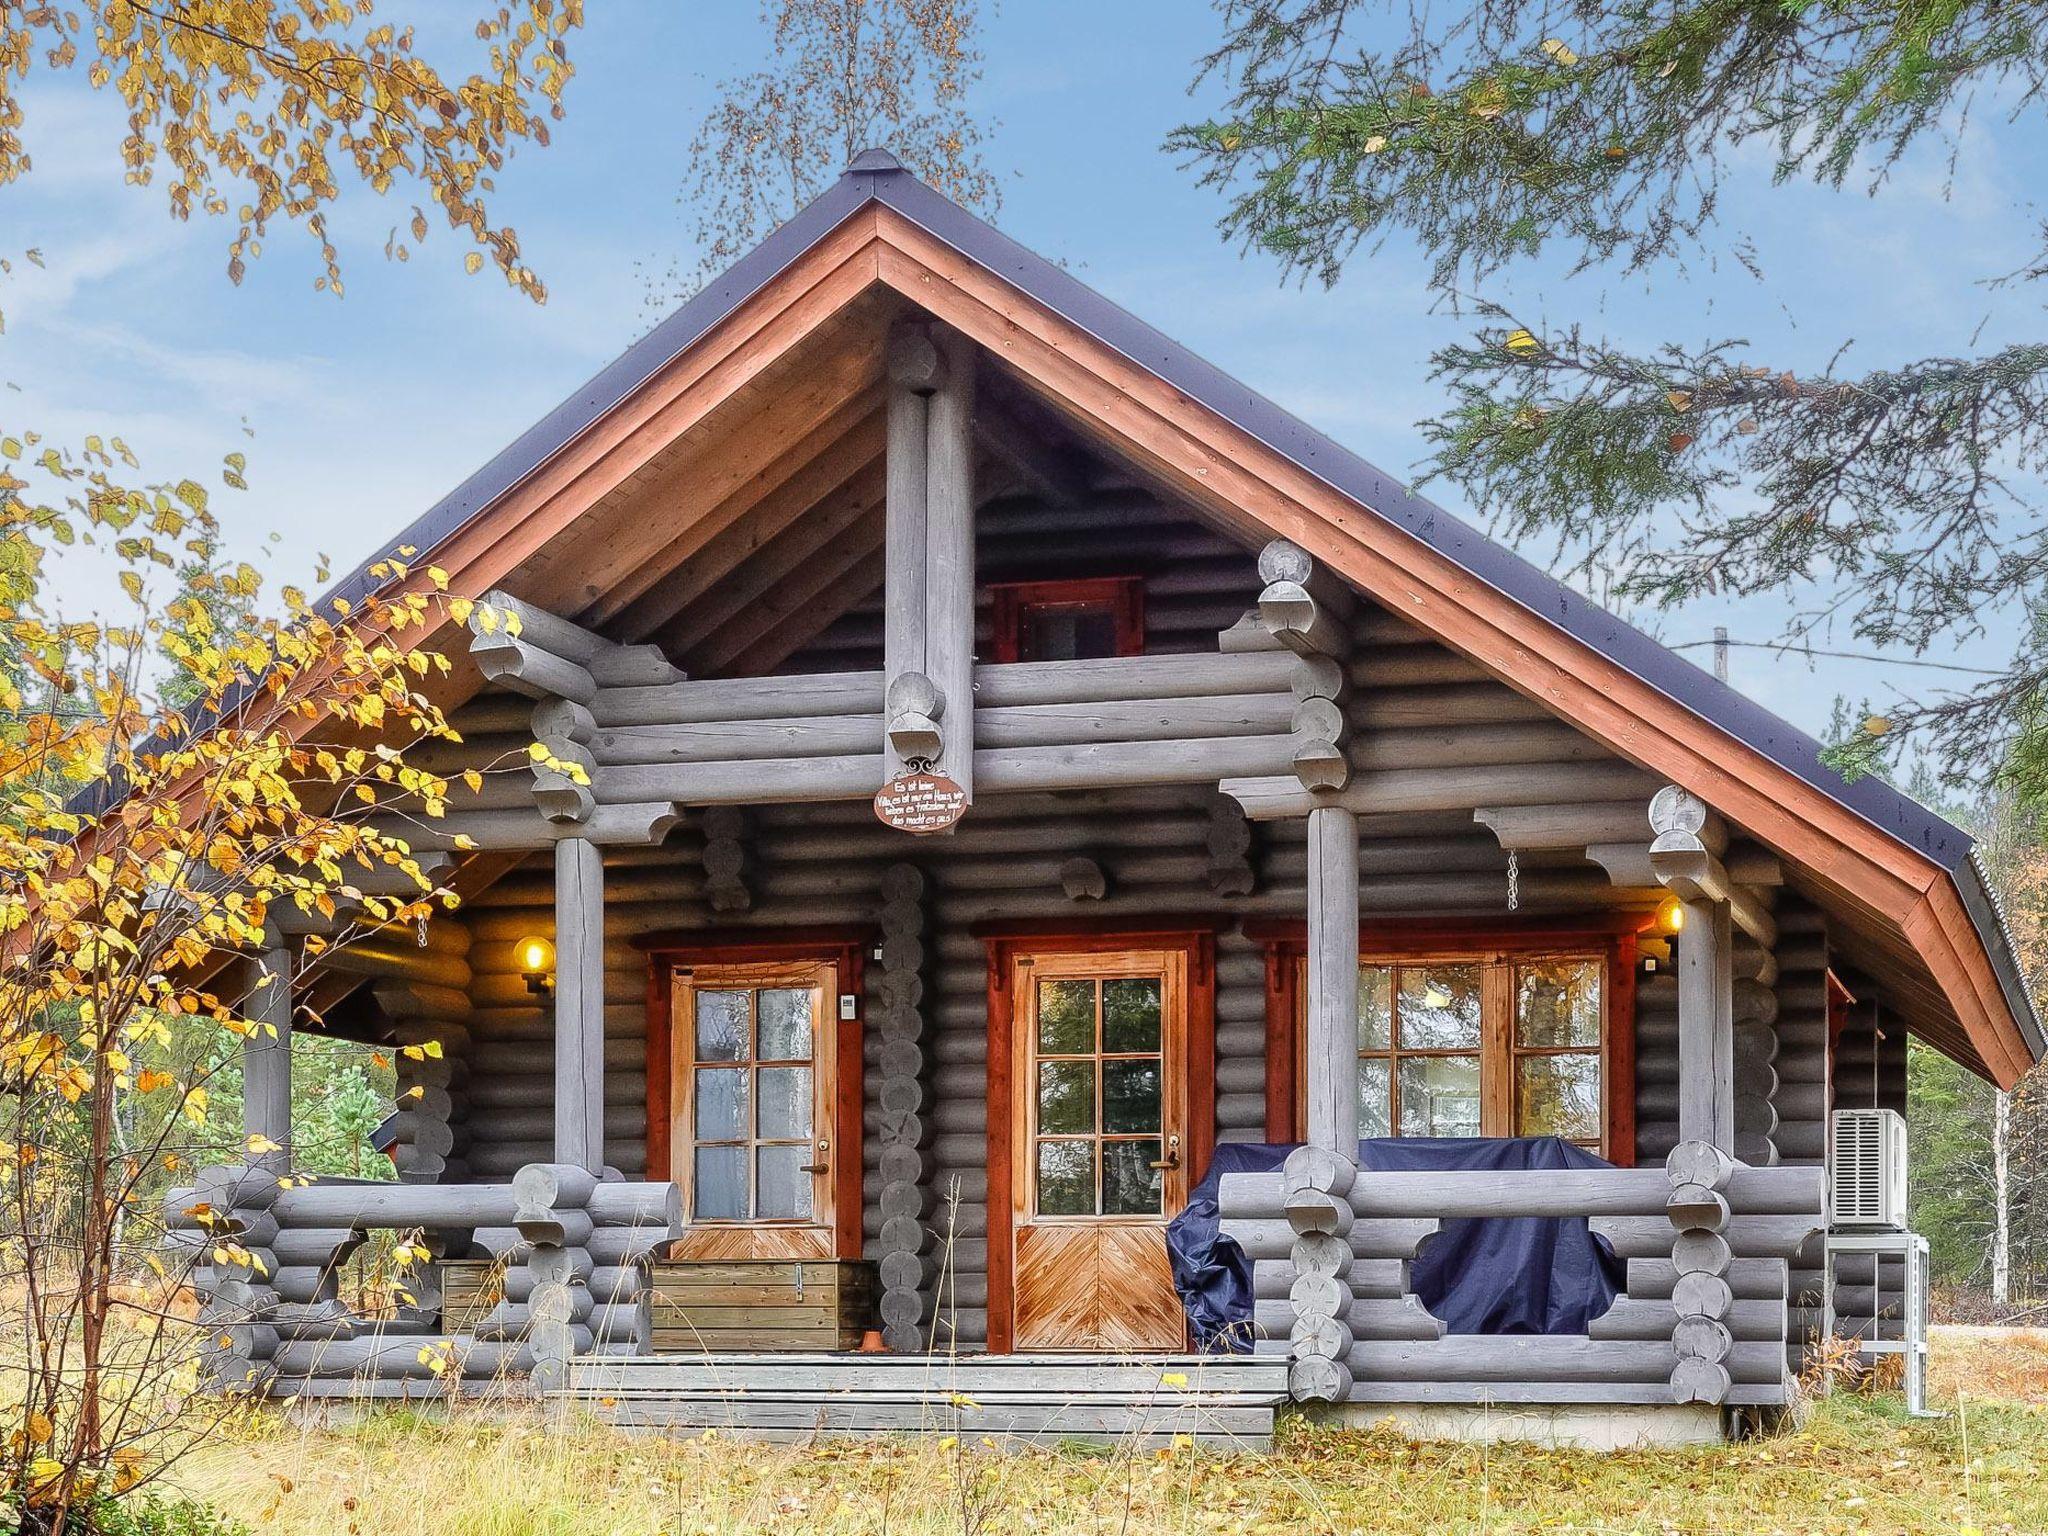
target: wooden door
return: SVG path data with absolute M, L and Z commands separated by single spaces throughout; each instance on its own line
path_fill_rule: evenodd
M 1172 1284 L 1163 1226 L 1184 1206 L 1190 1180 L 1187 955 L 1181 951 L 1020 954 L 1013 959 L 1009 1118 L 1012 1129 L 1012 1346 L 1018 1350 L 1171 1351 L 1185 1347 L 1186 1318 Z
M 835 965 L 811 961 L 676 966 L 670 973 L 670 1141 L 673 1178 L 682 1186 L 687 1227 L 672 1256 L 682 1259 L 822 1259 L 837 1256 L 837 1161 L 850 1156 L 858 1169 L 859 1147 L 835 1145 L 839 988 Z

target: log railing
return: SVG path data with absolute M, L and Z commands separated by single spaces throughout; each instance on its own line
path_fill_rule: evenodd
M 1341 1400 L 1392 1403 L 1569 1403 L 1779 1405 L 1788 1397 L 1788 1262 L 1824 1223 L 1820 1169 L 1747 1167 L 1690 1142 L 1675 1150 L 1666 1167 L 1516 1172 L 1359 1171 L 1334 1211 L 1331 1189 L 1318 1202 L 1309 1169 L 1225 1175 L 1219 1194 L 1224 1229 L 1254 1265 L 1256 1351 L 1289 1354 L 1306 1381 L 1328 1382 L 1332 1342 L 1343 1331 L 1350 1337 Z M 1448 1336 L 1408 1287 L 1408 1270 L 1421 1245 L 1449 1218 L 1587 1217 L 1627 1264 L 1626 1290 L 1584 1336 Z
M 680 1192 L 672 1182 L 602 1181 L 581 1168 L 552 1164 L 523 1166 L 510 1183 L 449 1185 L 283 1179 L 273 1170 L 240 1164 L 204 1169 L 195 1188 L 171 1191 L 165 1203 L 172 1244 L 196 1257 L 186 1279 L 199 1296 L 207 1332 L 204 1371 L 212 1386 L 284 1397 L 419 1392 L 434 1381 L 470 1392 L 529 1375 L 542 1391 L 565 1377 L 568 1359 L 585 1354 L 645 1354 L 651 1347 L 646 1266 L 654 1250 L 682 1231 Z M 435 1256 L 487 1255 L 504 1264 L 504 1299 L 465 1333 L 443 1329 L 437 1273 L 427 1264 L 407 1278 L 411 1298 L 390 1317 L 366 1318 L 348 1307 L 339 1285 L 341 1266 L 372 1229 L 404 1232 Z

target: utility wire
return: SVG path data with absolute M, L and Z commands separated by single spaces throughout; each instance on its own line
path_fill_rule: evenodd
M 1746 641 L 1728 639 L 1676 643 L 1667 647 L 1675 652 L 1720 645 L 1762 649 L 1786 654 L 1877 662 L 1889 665 L 1928 668 L 1988 677 L 2005 676 L 2000 670 L 1908 658 L 1891 657 L 1873 653 L 1860 653 L 1820 649 L 1784 643 Z

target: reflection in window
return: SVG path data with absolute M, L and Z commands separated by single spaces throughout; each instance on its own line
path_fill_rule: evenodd
M 1605 1110 L 1602 1059 L 1606 965 L 1603 958 L 1577 956 L 1518 961 L 1453 958 L 1360 965 L 1357 1049 L 1360 1136 L 1449 1137 L 1553 1135 L 1599 1149 L 1604 1138 Z
M 815 1039 L 818 993 L 813 987 L 703 988 L 694 992 L 691 1122 L 692 1217 L 698 1220 L 803 1220 L 813 1215 L 812 1155 Z
M 1359 1131 L 1361 1136 L 1457 1137 L 1482 1135 L 1480 1050 L 1483 1038 L 1483 966 L 1465 963 L 1420 963 L 1359 967 Z
M 1577 959 L 1534 962 L 1515 967 L 1515 987 L 1513 1107 L 1515 1135 L 1554 1135 L 1597 1148 L 1602 1134 L 1601 1024 L 1603 967 L 1598 961 Z
M 1035 983 L 1034 1049 L 1036 1077 L 1032 1132 L 1037 1215 L 1160 1215 L 1163 1197 L 1161 1162 L 1164 1089 L 1162 983 L 1159 977 L 1042 978 Z

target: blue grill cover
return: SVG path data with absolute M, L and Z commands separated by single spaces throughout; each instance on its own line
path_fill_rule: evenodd
M 1586 1334 L 1590 1322 L 1608 1309 L 1625 1282 L 1625 1266 L 1583 1218 L 1446 1219 L 1410 1267 L 1410 1289 L 1451 1334 Z M 1216 1148 L 1208 1170 L 1166 1232 L 1174 1279 L 1200 1348 L 1248 1352 L 1253 1336 L 1252 1264 L 1236 1243 L 1221 1233 L 1217 1197 L 1220 1179 L 1225 1173 L 1273 1171 L 1282 1165 L 1292 1145 L 1225 1143 Z M 1360 1177 L 1391 1170 L 1544 1170 L 1611 1166 L 1592 1153 L 1554 1137 L 1515 1138 L 1372 1138 L 1359 1143 Z

